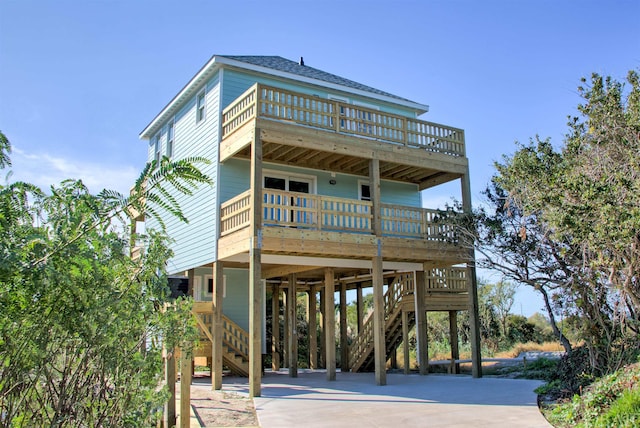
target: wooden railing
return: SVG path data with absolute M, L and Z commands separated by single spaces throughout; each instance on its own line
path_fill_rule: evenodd
M 346 231 L 356 233 L 372 233 L 372 202 L 311 194 L 264 189 L 262 202 L 263 222 L 264 226 L 283 226 L 332 231 Z M 447 214 L 440 211 L 425 209 L 382 204 L 382 235 L 389 236 L 415 238 L 443 242 L 456 242 L 454 226 L 446 218 Z M 221 236 L 227 235 L 239 229 L 249 226 L 250 218 L 250 191 L 246 191 L 221 205 Z
M 451 292 L 458 293 L 468 291 L 468 285 L 466 273 L 466 268 L 462 267 L 449 267 L 451 268 L 433 269 L 426 272 L 427 292 Z
M 342 102 L 268 86 L 255 84 L 223 111 L 223 139 L 250 120 L 259 117 L 288 121 L 307 126 L 333 131 L 339 133 L 358 136 L 421 149 L 457 157 L 465 157 L 465 137 L 462 129 L 420 120 Z
M 358 361 L 365 353 L 370 352 L 374 339 L 374 323 L 372 314 L 371 312 L 364 322 L 363 327 L 349 347 L 349 354 L 348 366 L 350 370 L 354 368 Z
M 408 290 L 413 291 L 414 276 L 412 272 L 407 272 L 405 273 L 397 273 L 391 282 L 384 296 L 385 310 L 385 321 L 389 320 L 392 313 L 398 306 L 404 295 L 408 294 Z
M 452 215 L 441 211 L 385 204 L 381 204 L 382 214 L 382 226 L 383 234 L 398 236 L 416 237 L 418 238 L 437 241 L 447 241 L 456 242 L 455 229 L 451 223 L 446 221 L 446 215 Z
M 385 330 L 397 315 L 396 311 L 400 309 L 400 304 L 405 296 L 413 295 L 415 288 L 415 278 L 413 272 L 402 272 L 394 274 L 384 295 L 384 308 Z M 462 267 L 450 267 L 428 270 L 425 274 L 427 281 L 427 292 L 443 292 L 462 293 L 467 291 L 466 268 Z M 361 331 L 349 347 L 349 367 L 353 368 L 357 364 L 363 362 L 364 353 L 370 353 L 373 346 L 374 334 L 373 330 L 374 326 L 373 313 L 370 313 L 364 323 Z
M 251 193 L 250 191 L 246 191 L 227 201 L 221 205 L 221 230 L 223 235 L 231 233 L 239 229 L 246 227 L 250 224 L 250 213 L 251 203 L 250 199 Z
M 239 355 L 246 357 L 249 355 L 249 337 L 247 332 L 227 317 L 222 315 L 223 339 L 223 344 L 229 349 Z M 194 302 L 192 312 L 196 315 L 196 319 L 200 333 L 200 339 L 212 341 L 211 329 L 212 321 L 212 304 L 209 302 Z

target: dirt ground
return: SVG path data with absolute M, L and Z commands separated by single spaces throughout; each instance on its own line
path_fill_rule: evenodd
M 240 395 L 232 392 L 218 391 L 213 391 L 208 388 L 192 387 L 191 392 L 191 402 L 194 412 L 200 423 L 203 427 L 257 427 L 258 423 L 254 406 L 252 399 Z

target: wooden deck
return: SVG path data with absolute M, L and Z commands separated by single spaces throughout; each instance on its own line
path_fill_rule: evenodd
M 258 129 L 263 146 L 262 161 L 288 165 L 299 165 L 314 169 L 358 175 L 368 175 L 369 159 L 380 159 L 380 178 L 417 184 L 421 190 L 459 178 L 467 172 L 468 162 L 465 153 L 465 137 L 462 129 L 392 114 L 282 89 L 256 84 L 223 111 L 223 134 L 220 152 L 221 163 L 232 157 L 249 159 L 251 143 Z
M 334 256 L 344 258 L 364 259 L 374 257 L 381 248 L 383 259 L 422 262 L 426 260 L 436 261 L 444 266 L 462 262 L 467 253 L 459 244 L 453 220 L 457 213 L 385 204 L 381 205 L 382 236 L 378 237 L 373 234 L 373 207 L 372 202 L 319 195 L 262 189 L 262 249 L 265 253 L 302 255 L 323 257 Z M 221 237 L 219 243 L 219 258 L 224 259 L 236 254 L 248 252 L 248 237 L 251 215 L 251 192 L 247 191 L 221 204 Z

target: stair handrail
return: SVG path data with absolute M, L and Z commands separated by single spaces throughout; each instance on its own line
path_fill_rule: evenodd
M 245 359 L 248 359 L 249 351 L 249 335 L 244 329 L 226 316 L 222 314 L 222 322 L 223 344 L 231 350 Z M 197 324 L 201 332 L 200 337 L 201 340 L 206 339 L 212 341 L 211 329 L 213 320 L 213 310 L 211 302 L 194 302 L 192 311 L 196 317 Z
M 223 341 L 224 345 L 231 349 L 236 353 L 246 359 L 248 359 L 249 351 L 249 335 L 244 329 L 224 315 L 222 316 L 223 326 Z
M 412 273 L 398 273 L 391 282 L 383 297 L 384 301 L 384 313 L 385 325 L 394 311 L 398 308 L 406 289 L 412 278 Z M 373 312 L 368 314 L 363 324 L 363 328 L 349 347 L 349 367 L 354 367 L 356 363 L 362 356 L 373 342 Z

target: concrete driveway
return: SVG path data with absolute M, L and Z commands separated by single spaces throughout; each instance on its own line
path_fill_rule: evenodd
M 386 386 L 375 386 L 374 373 L 337 373 L 336 381 L 328 382 L 323 371 L 300 371 L 298 378 L 290 378 L 285 370 L 278 372 L 267 372 L 263 378 L 262 396 L 254 399 L 257 414 L 261 428 L 311 427 L 394 427 L 398 428 L 411 427 L 550 427 L 538 409 L 534 389 L 542 383 L 538 381 L 491 378 L 474 379 L 463 375 L 421 375 L 388 374 Z M 238 379 L 228 378 L 222 389 L 244 393 L 248 392 L 246 383 L 233 383 Z

